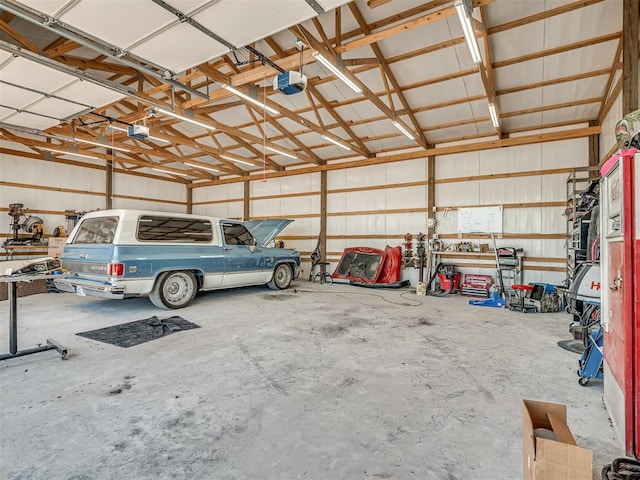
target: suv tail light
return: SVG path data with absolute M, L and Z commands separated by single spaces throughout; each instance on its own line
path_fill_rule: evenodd
M 118 263 L 116 264 L 109 264 L 108 267 L 107 272 L 109 276 L 123 276 L 124 274 L 124 264 L 122 263 Z

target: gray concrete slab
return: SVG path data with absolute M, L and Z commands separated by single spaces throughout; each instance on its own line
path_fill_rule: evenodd
M 201 294 L 190 307 L 175 311 L 156 310 L 146 298 L 121 301 L 82 298 L 69 294 L 41 294 L 19 299 L 19 348 L 27 348 L 52 337 L 70 349 L 68 360 L 61 361 L 55 350 L 0 362 L 0 477 L 12 479 L 333 479 L 522 479 L 521 440 L 521 398 L 527 398 L 568 404 L 568 422 L 581 446 L 594 449 L 594 480 L 601 465 L 623 454 L 602 401 L 602 384 L 579 387 L 576 374 L 578 356 L 558 347 L 556 341 L 569 338 L 567 314 L 522 314 L 494 308 L 468 306 L 464 297 L 422 297 L 396 290 L 373 290 L 343 285 L 321 286 L 299 281 L 287 292 L 250 288 Z M 202 327 L 125 349 L 79 337 L 75 333 L 157 315 L 167 317 L 176 314 Z M 0 351 L 8 350 L 8 303 L 0 302 Z

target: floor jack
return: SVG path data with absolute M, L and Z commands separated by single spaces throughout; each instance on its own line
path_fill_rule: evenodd
M 603 333 L 601 325 L 588 336 L 588 329 L 589 327 L 588 320 L 583 320 L 583 339 L 585 339 L 585 349 L 579 361 L 579 369 L 577 373 L 580 378 L 578 382 L 582 386 L 586 386 L 592 378 L 599 379 L 603 379 Z M 600 308 L 599 304 L 595 304 L 597 311 L 595 324 L 599 324 L 600 318 Z

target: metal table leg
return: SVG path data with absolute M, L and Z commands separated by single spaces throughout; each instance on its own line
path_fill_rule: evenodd
M 52 339 L 46 339 L 46 345 L 39 345 L 36 347 L 24 350 L 18 351 L 17 332 L 17 281 L 9 281 L 8 285 L 9 317 L 9 353 L 0 355 L 0 361 L 12 358 L 31 354 L 49 350 L 55 350 L 59 352 L 63 360 L 66 359 L 67 352 L 67 348 Z

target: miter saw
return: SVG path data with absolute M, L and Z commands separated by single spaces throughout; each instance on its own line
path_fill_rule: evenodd
M 11 225 L 12 233 L 12 238 L 7 239 L 3 245 L 38 245 L 44 243 L 43 237 L 45 229 L 43 220 L 36 216 L 25 214 L 24 204 L 19 203 L 9 204 L 9 210 L 8 215 L 13 218 Z M 19 237 L 20 230 L 32 235 L 29 237 Z

